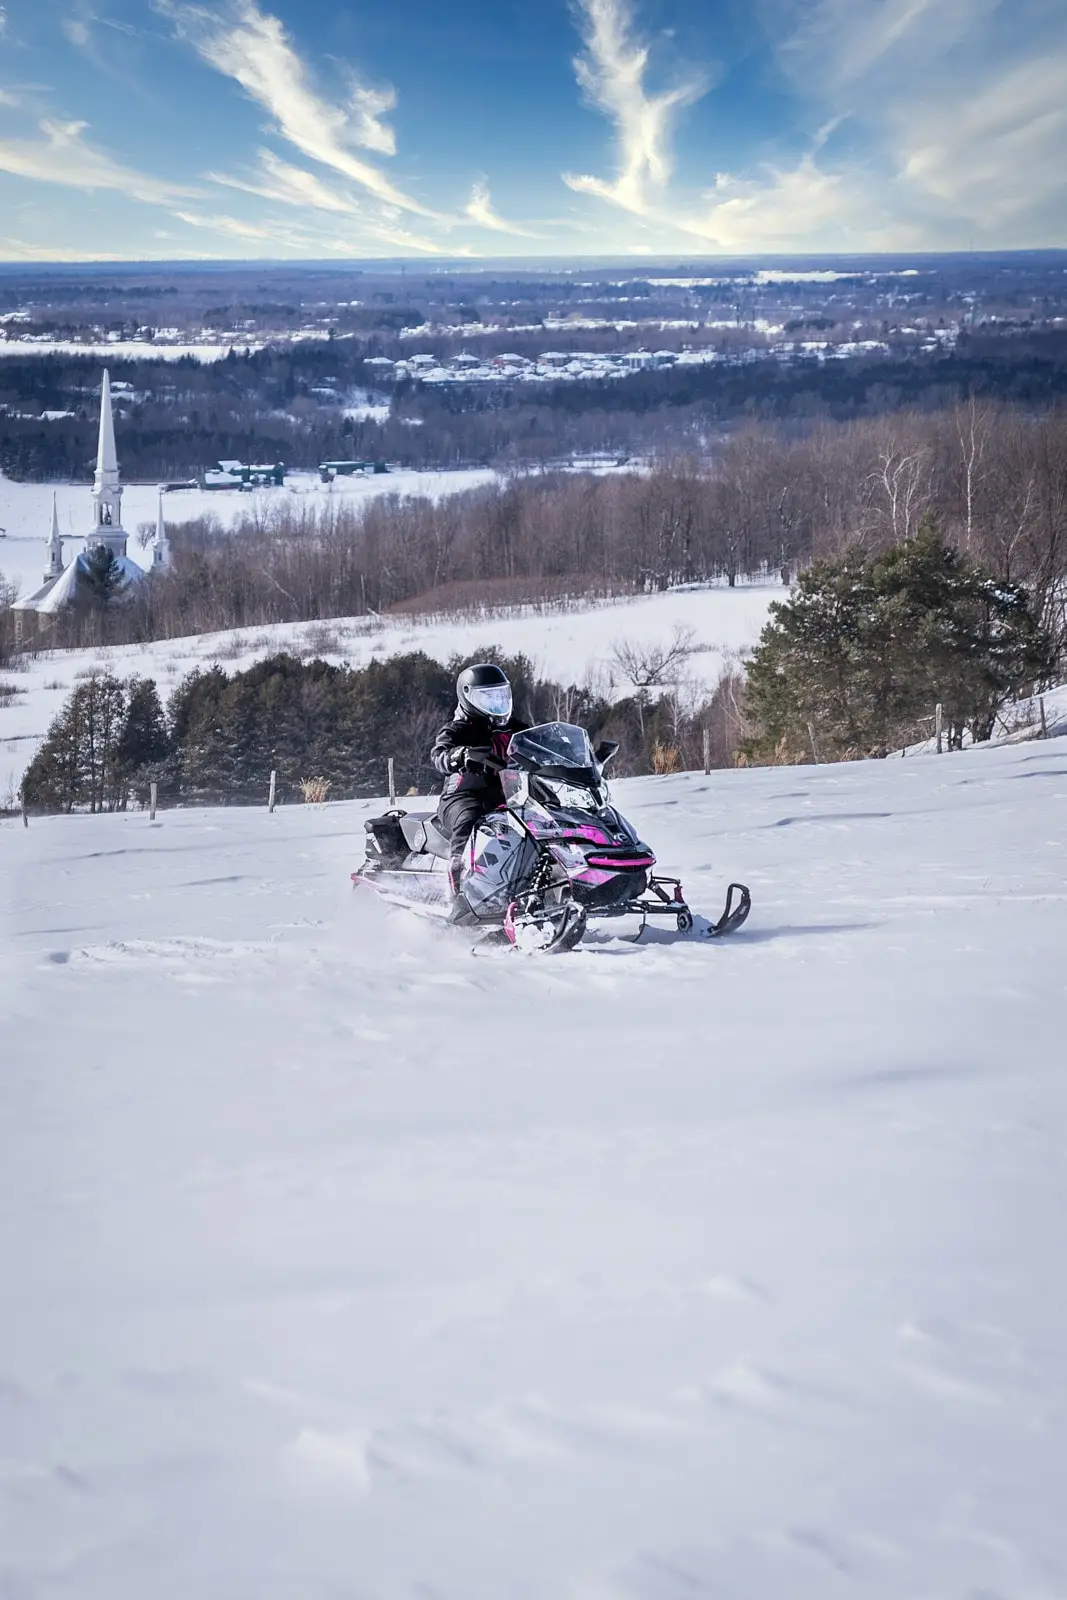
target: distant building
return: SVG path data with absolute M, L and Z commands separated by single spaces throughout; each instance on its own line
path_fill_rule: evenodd
M 361 460 L 354 459 L 321 462 L 319 466 L 320 481 L 328 483 L 338 476 L 371 475 L 383 474 L 388 471 L 387 463 L 377 460 Z
M 269 486 L 284 487 L 286 471 L 284 463 L 245 464 L 239 460 L 222 460 L 217 463 L 217 467 L 204 472 L 197 481 L 200 488 L 206 490 L 238 490 Z
M 108 550 L 115 560 L 118 579 L 116 599 L 129 598 L 146 579 L 146 572 L 127 555 L 127 534 L 122 525 L 121 508 L 122 492 L 116 453 L 109 374 L 105 368 L 102 379 L 98 453 L 91 498 L 91 524 L 84 536 L 84 550 L 65 564 L 55 494 L 53 498 L 51 526 L 46 545 L 46 562 L 42 586 L 33 594 L 13 605 L 17 639 L 21 640 L 28 631 L 47 632 L 63 609 L 87 602 L 91 595 L 90 562 L 97 551 Z M 163 551 L 153 549 L 153 566 L 165 566 L 170 557 L 160 505 L 155 544 L 163 540 Z

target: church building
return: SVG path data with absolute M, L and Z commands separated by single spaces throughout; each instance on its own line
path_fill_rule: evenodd
M 127 555 L 127 534 L 122 524 L 122 493 L 116 452 L 109 373 L 103 372 L 97 462 L 91 494 L 91 525 L 85 535 L 84 550 L 65 565 L 55 494 L 42 588 L 13 604 L 17 634 L 48 631 L 62 609 L 91 599 L 91 561 L 97 551 L 109 551 L 115 560 L 116 599 L 128 598 L 146 578 L 148 572 Z M 170 555 L 160 500 L 156 531 L 152 548 L 152 571 L 166 570 Z

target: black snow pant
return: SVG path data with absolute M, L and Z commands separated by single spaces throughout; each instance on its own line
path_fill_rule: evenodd
M 460 790 L 442 797 L 437 810 L 440 828 L 450 838 L 452 859 L 461 856 L 475 827 L 483 815 L 494 808 L 498 802 L 492 795 L 483 790 Z

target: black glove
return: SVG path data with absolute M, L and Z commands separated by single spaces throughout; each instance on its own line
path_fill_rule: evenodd
M 448 769 L 453 772 L 459 772 L 463 770 L 467 754 L 467 747 L 454 747 L 448 752 L 447 761 Z

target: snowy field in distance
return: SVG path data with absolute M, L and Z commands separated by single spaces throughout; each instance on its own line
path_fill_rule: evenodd
M 284 487 L 258 490 L 253 492 L 180 490 L 163 495 L 164 516 L 169 528 L 211 514 L 227 526 L 246 517 L 267 517 L 273 508 L 295 499 L 324 504 L 331 499 L 357 504 L 387 494 L 436 500 L 493 482 L 497 475 L 490 468 L 449 471 L 399 470 L 374 476 L 341 478 L 327 487 L 315 472 L 291 471 Z M 57 484 L 17 483 L 0 475 L 0 557 L 0 572 L 28 594 L 40 586 L 51 519 L 52 494 L 56 491 L 61 535 L 66 542 L 68 557 L 81 550 L 91 507 L 89 484 Z M 159 498 L 157 484 L 126 484 L 123 495 L 123 522 L 130 535 L 129 555 L 147 567 L 150 554 L 139 546 L 136 535 L 140 524 L 149 523 L 155 528 Z
M 547 677 L 575 683 L 610 673 L 613 641 L 621 639 L 642 643 L 669 643 L 675 627 L 692 628 L 694 650 L 686 669 L 697 683 L 713 687 L 725 666 L 757 641 L 771 601 L 784 593 L 777 585 L 756 585 L 684 589 L 545 615 L 529 614 L 459 622 L 433 622 L 411 617 L 358 618 L 254 628 L 99 650 L 50 652 L 27 662 L 25 670 L 0 675 L 0 680 L 21 691 L 6 707 L 0 703 L 0 805 L 13 794 L 30 759 L 78 678 L 95 667 L 112 669 L 118 676 L 154 676 L 164 698 L 191 670 L 219 662 L 227 672 L 244 669 L 265 656 L 286 650 L 359 666 L 400 653 L 420 650 L 441 661 L 495 644 L 510 653 L 525 652 Z
M 0 340 L 0 357 L 17 357 L 59 355 L 95 358 L 101 361 L 117 360 L 176 361 L 188 357 L 202 363 L 212 364 L 226 358 L 233 347 L 240 355 L 247 349 L 255 351 L 263 348 L 262 343 L 243 344 L 236 346 L 229 344 L 172 344 L 143 340 L 131 340 L 97 343 L 71 340 L 49 341 L 10 337 Z
M 839 1593 L 869 1600 L 1052 1600 L 1067 1593 L 1067 1291 L 1063 954 L 1067 946 L 1067 739 L 935 758 L 634 781 L 615 794 L 702 911 L 715 909 L 728 875 L 752 884 L 755 911 L 732 943 L 597 941 L 566 957 L 472 959 L 469 942 L 346 889 L 369 805 L 171 813 L 0 823 L 0 1438 L 0 1591 L 19 1600 L 323 1600 L 349 1594 L 367 1600 L 830 1600 Z

